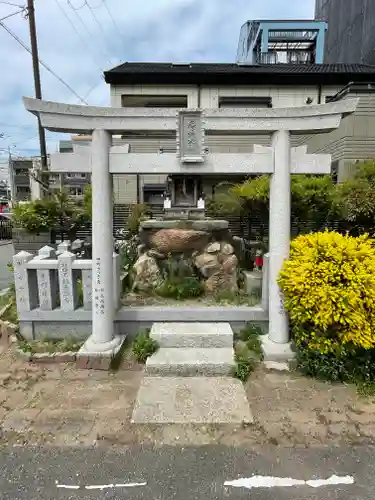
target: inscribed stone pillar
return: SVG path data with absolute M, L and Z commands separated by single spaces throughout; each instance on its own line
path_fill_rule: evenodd
M 61 311 L 68 312 L 74 311 L 78 307 L 79 303 L 77 289 L 77 285 L 72 266 L 75 259 L 75 255 L 69 252 L 65 252 L 58 256 L 58 270 L 59 280 L 60 302 Z
M 274 152 L 274 172 L 271 176 L 270 189 L 269 250 L 270 257 L 269 264 L 269 337 L 271 341 L 282 344 L 289 342 L 289 332 L 288 317 L 283 305 L 283 298 L 277 282 L 278 277 L 284 261 L 289 258 L 291 223 L 291 181 L 290 177 L 291 159 L 291 153 L 290 132 L 286 130 L 280 130 L 273 133 L 272 144 Z
M 25 251 L 21 251 L 13 257 L 14 277 L 16 296 L 17 311 L 18 313 L 32 310 L 38 306 L 38 294 L 36 274 L 35 270 L 28 270 L 27 265 L 29 261 L 33 260 L 33 255 Z
M 109 152 L 111 144 L 111 136 L 106 130 L 94 130 L 92 137 L 92 240 L 93 247 L 92 272 L 92 296 L 93 306 L 92 326 L 91 346 L 96 343 L 98 351 L 112 348 L 106 344 L 110 343 L 114 337 L 114 312 L 113 289 L 113 254 L 112 213 L 113 207 L 111 185 L 111 176 L 109 172 Z
M 49 269 L 47 267 L 43 268 L 37 269 L 37 277 L 40 308 L 42 310 L 54 310 L 57 306 L 58 288 L 57 273 L 55 269 Z M 38 251 L 38 259 L 45 261 L 51 259 L 56 258 L 56 252 L 51 246 L 45 246 Z

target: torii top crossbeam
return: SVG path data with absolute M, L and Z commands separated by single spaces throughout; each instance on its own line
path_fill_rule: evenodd
M 107 130 L 113 134 L 118 134 L 124 131 L 161 131 L 176 130 L 177 110 L 156 108 L 130 108 L 96 107 L 80 105 L 72 105 L 24 97 L 23 101 L 27 110 L 40 117 L 42 126 L 51 131 L 71 133 L 90 133 L 95 129 Z M 299 107 L 279 108 L 271 108 L 209 109 L 203 110 L 204 126 L 206 130 L 221 131 L 253 131 L 268 133 L 278 130 L 287 130 L 291 132 L 315 133 L 337 128 L 343 115 L 352 113 L 356 108 L 359 99 L 348 99 L 325 104 Z

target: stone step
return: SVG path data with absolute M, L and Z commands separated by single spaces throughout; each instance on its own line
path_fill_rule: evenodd
M 180 323 L 154 323 L 151 329 L 150 335 L 158 344 L 162 348 L 224 348 L 226 347 L 231 348 L 233 345 L 233 332 L 229 323 L 194 323 L 182 322 Z
M 153 355 L 146 360 L 146 374 L 150 375 L 169 376 L 194 376 L 198 375 L 209 376 L 220 376 L 229 375 L 234 365 L 234 354 L 233 347 L 227 348 L 161 348 Z

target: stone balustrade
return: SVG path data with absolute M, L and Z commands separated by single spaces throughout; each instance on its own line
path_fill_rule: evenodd
M 64 321 L 64 316 L 60 313 L 68 313 L 80 308 L 88 311 L 92 310 L 92 260 L 76 258 L 80 248 L 80 242 L 76 241 L 72 244 L 67 240 L 58 245 L 57 251 L 51 247 L 45 246 L 39 250 L 36 256 L 24 251 L 19 252 L 13 257 L 14 275 L 16 294 L 17 312 L 20 314 L 37 309 L 41 311 L 56 311 L 56 320 Z M 120 305 L 121 291 L 120 258 L 118 254 L 113 253 L 113 282 L 114 310 L 117 311 Z

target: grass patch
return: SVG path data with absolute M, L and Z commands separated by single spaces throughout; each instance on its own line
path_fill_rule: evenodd
M 219 291 L 213 295 L 215 301 L 219 304 L 231 304 L 241 306 L 239 305 L 252 306 L 259 304 L 259 297 L 255 295 L 250 296 L 243 290 L 239 289 L 239 290 L 235 292 L 224 290 Z
M 235 336 L 235 343 L 234 347 L 235 351 L 235 362 L 236 364 L 233 370 L 233 376 L 246 383 L 246 381 L 259 362 L 263 360 L 263 353 L 259 336 L 262 332 L 259 326 L 248 324 Z
M 375 381 L 370 381 L 372 382 L 368 382 L 362 383 L 357 385 L 357 391 L 358 395 L 362 397 L 367 398 L 375 397 Z
M 161 285 L 156 288 L 155 293 L 160 296 L 166 298 L 172 298 L 180 301 L 182 300 L 196 298 L 202 296 L 204 292 L 204 288 L 203 285 L 199 279 L 193 276 L 189 277 L 185 277 L 177 279 L 167 279 L 161 283 Z
M 16 304 L 16 298 L 15 294 L 14 285 L 11 285 L 10 290 L 5 294 L 0 296 L 0 319 L 4 321 L 8 321 L 13 324 L 18 324 L 18 318 Z
M 24 352 L 28 352 L 32 354 L 41 353 L 51 353 L 76 352 L 80 349 L 84 342 L 82 341 L 78 341 L 72 338 L 58 339 L 49 339 L 45 339 L 30 343 L 24 340 L 20 340 L 18 343 L 18 348 Z
M 150 337 L 150 330 L 144 330 L 139 333 L 135 339 L 132 344 L 132 353 L 137 361 L 137 362 L 141 363 L 145 363 L 148 357 L 149 357 L 157 351 L 159 347 L 157 342 Z

